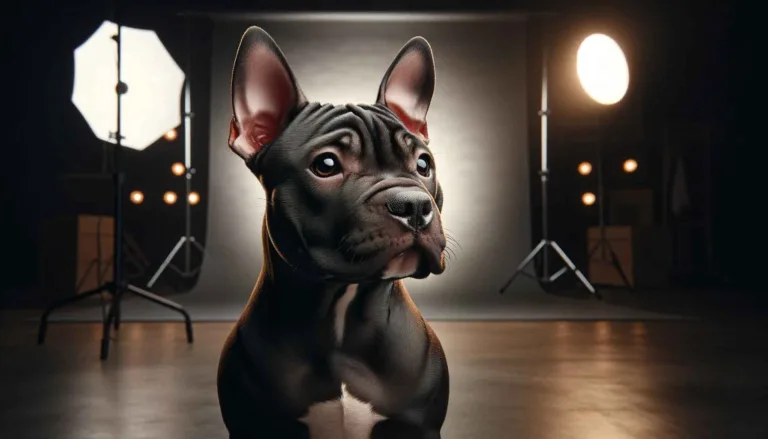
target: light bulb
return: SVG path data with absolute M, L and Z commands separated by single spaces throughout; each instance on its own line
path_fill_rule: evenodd
M 596 196 L 592 193 L 591 192 L 587 192 L 582 195 L 581 200 L 582 198 L 582 203 L 587 206 L 590 206 L 594 204 L 596 200 Z
M 594 34 L 587 37 L 581 44 L 577 53 L 577 74 L 582 87 L 587 94 L 596 102 L 603 105 L 611 105 L 620 101 L 626 94 L 629 83 L 629 71 L 626 58 L 621 48 L 616 41 L 604 34 Z
M 144 195 L 141 191 L 135 190 L 137 191 L 132 191 L 129 196 L 130 200 L 135 204 L 141 204 L 144 200 Z
M 167 204 L 171 205 L 177 202 L 178 197 L 176 193 L 171 191 L 168 191 L 164 193 L 163 197 L 163 201 Z
M 185 165 L 179 162 L 175 162 L 171 167 L 171 171 L 174 175 L 178 176 L 182 176 L 186 170 Z
M 636 169 L 637 171 L 638 164 L 634 159 L 627 159 L 623 164 L 623 170 L 628 173 L 633 173 Z

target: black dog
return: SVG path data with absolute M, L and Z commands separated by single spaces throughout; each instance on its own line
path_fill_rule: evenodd
M 232 438 L 287 439 L 439 438 L 448 405 L 449 381 L 445 357 L 439 341 L 414 304 L 400 279 L 443 273 L 445 240 L 441 222 L 442 194 L 429 148 L 426 116 L 435 85 L 434 59 L 428 42 L 414 37 L 400 51 L 383 78 L 375 105 L 323 105 L 306 101 L 280 49 L 265 31 L 251 26 L 242 37 L 232 75 L 233 116 L 229 136 L 229 147 L 243 159 L 265 189 L 267 206 L 263 223 L 264 265 L 250 300 L 223 350 L 219 366 L 218 389 L 222 416 Z

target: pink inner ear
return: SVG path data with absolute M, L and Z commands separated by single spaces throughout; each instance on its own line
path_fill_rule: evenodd
M 402 108 L 394 102 L 387 101 L 387 105 L 403 123 L 408 130 L 413 133 L 423 141 L 428 140 L 429 136 L 426 121 L 415 118 L 410 115 Z
M 233 118 L 230 124 L 229 145 L 240 155 L 244 158 L 250 158 L 256 154 L 267 144 L 274 140 L 276 136 L 275 128 L 279 125 L 271 115 L 265 113 L 261 113 L 245 123 L 245 135 L 241 136 L 241 132 L 238 126 L 238 122 Z
M 230 145 L 240 153 L 250 156 L 254 155 L 266 144 L 272 141 L 282 129 L 289 113 L 296 103 L 296 93 L 288 72 L 274 53 L 264 46 L 258 46 L 247 53 L 235 77 L 233 101 L 236 123 L 230 134 Z M 232 138 L 234 132 L 236 138 Z
M 423 58 L 416 52 L 411 52 L 403 57 L 390 74 L 385 90 L 384 97 L 386 104 L 400 119 L 409 130 L 424 140 L 428 139 L 426 115 L 428 108 L 428 104 L 420 101 L 420 91 L 425 80 L 426 67 Z

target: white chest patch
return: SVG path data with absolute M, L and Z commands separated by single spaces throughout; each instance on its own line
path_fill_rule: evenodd
M 342 395 L 341 400 L 328 401 L 315 404 L 310 407 L 307 415 L 299 420 L 308 426 L 311 439 L 369 439 L 373 428 L 378 422 L 387 418 L 372 410 L 370 405 L 359 400 L 346 391 L 346 387 L 342 384 Z

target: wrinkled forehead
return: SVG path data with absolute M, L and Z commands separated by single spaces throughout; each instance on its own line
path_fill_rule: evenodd
M 272 169 L 270 183 L 275 184 L 287 177 L 289 168 L 303 167 L 313 152 L 321 148 L 331 146 L 336 147 L 359 160 L 379 169 L 402 169 L 406 161 L 420 149 L 428 150 L 425 144 L 408 130 L 392 111 L 382 105 L 356 105 L 352 104 L 340 105 L 309 103 L 298 111 L 278 138 L 246 164 L 257 175 L 263 175 L 268 169 Z
M 378 154 L 390 154 L 400 157 L 412 154 L 418 146 L 424 146 L 422 142 L 409 132 L 398 118 L 387 107 L 378 105 L 356 105 L 352 104 L 338 105 L 311 103 L 302 109 L 291 122 L 275 146 L 306 150 L 329 145 L 334 145 L 345 149 L 349 153 L 362 158 Z

